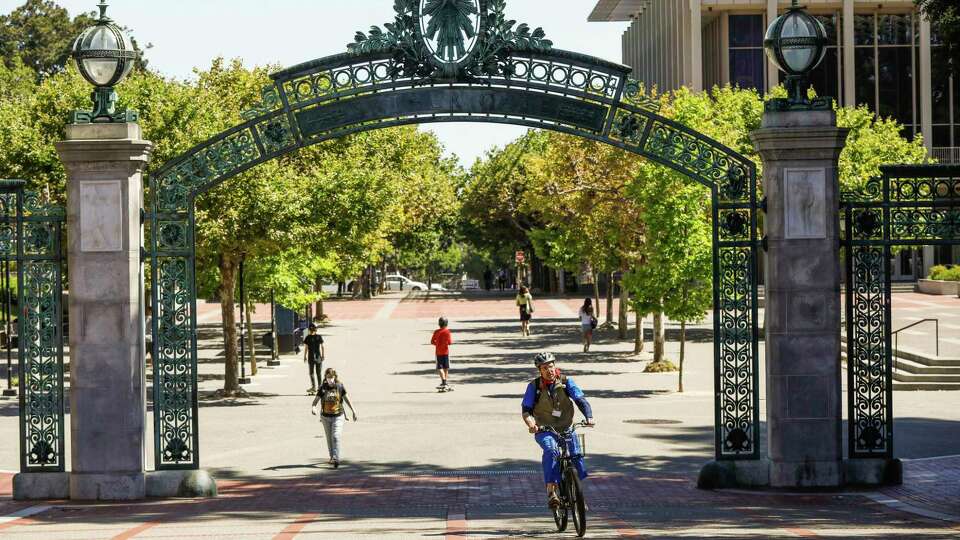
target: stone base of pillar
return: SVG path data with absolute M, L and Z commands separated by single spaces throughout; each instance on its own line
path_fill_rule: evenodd
M 13 499 L 18 500 L 65 500 L 69 498 L 70 492 L 70 478 L 69 473 L 18 473 L 13 478 Z
M 903 469 L 901 459 L 849 459 L 844 462 L 846 484 L 856 486 L 878 486 L 901 485 L 903 481 Z
M 146 495 L 146 483 L 144 473 L 119 473 L 107 474 L 85 473 L 70 473 L 70 499 L 75 500 L 102 501 L 115 501 L 138 500 L 144 499 Z
M 780 488 L 834 488 L 844 485 L 844 469 L 842 461 L 806 461 L 802 462 L 770 462 L 770 486 Z
M 698 488 L 707 490 L 718 489 L 747 488 L 755 488 L 768 487 L 770 483 L 769 475 L 770 465 L 768 460 L 743 460 L 739 461 L 709 461 L 701 470 L 698 477 Z
M 771 487 L 785 489 L 795 488 L 807 490 L 821 488 L 827 490 L 848 486 L 875 487 L 881 486 L 900 485 L 903 480 L 902 462 L 898 459 L 851 459 L 840 462 L 823 462 L 808 464 L 773 463 L 767 459 L 757 460 L 729 461 L 710 461 L 701 470 L 698 477 L 698 488 L 707 490 L 720 489 L 737 489 L 766 488 Z
M 269 367 L 276 367 L 281 365 L 281 363 L 279 360 L 275 360 L 271 359 L 272 360 L 268 360 L 267 365 Z
M 215 479 L 205 470 L 169 471 L 150 471 L 146 473 L 146 497 L 159 498 L 209 498 L 216 497 L 218 493 Z

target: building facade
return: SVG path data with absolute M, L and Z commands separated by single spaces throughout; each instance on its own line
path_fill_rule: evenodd
M 821 65 L 811 74 L 810 83 L 818 95 L 834 97 L 841 106 L 866 105 L 883 117 L 892 117 L 902 124 L 905 137 L 921 136 L 931 155 L 941 162 L 960 163 L 960 80 L 949 75 L 943 53 L 929 22 L 919 14 L 911 0 L 805 0 L 801 3 L 824 24 L 831 44 Z M 635 78 L 663 92 L 685 87 L 698 91 L 728 84 L 765 92 L 780 83 L 783 75 L 766 58 L 762 43 L 767 25 L 790 6 L 790 0 L 598 0 L 589 21 L 626 21 L 631 23 L 623 38 L 623 63 L 633 68 Z M 902 252 L 892 264 L 893 279 L 906 280 L 922 277 L 934 264 L 960 263 L 960 248 L 927 249 Z

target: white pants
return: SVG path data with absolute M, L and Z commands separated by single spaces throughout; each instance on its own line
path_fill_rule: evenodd
M 342 429 L 345 421 L 345 417 L 342 413 L 339 417 L 332 417 L 321 416 L 321 421 L 323 425 L 330 458 L 339 461 L 340 453 L 340 444 Z

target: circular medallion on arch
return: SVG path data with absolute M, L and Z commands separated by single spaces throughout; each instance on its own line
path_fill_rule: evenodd
M 430 60 L 449 76 L 457 74 L 461 67 L 468 63 L 476 52 L 477 46 L 485 28 L 487 16 L 487 0 L 418 0 L 416 16 L 419 21 L 417 28 L 423 43 L 430 54 Z

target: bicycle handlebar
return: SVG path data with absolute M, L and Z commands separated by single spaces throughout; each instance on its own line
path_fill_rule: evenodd
M 563 432 L 560 432 L 553 428 L 548 426 L 539 426 L 538 432 L 548 432 L 553 433 L 559 436 L 565 435 L 571 433 L 578 427 L 588 427 L 592 428 L 595 427 L 595 424 L 590 424 L 585 421 L 582 421 L 571 425 L 571 427 Z

